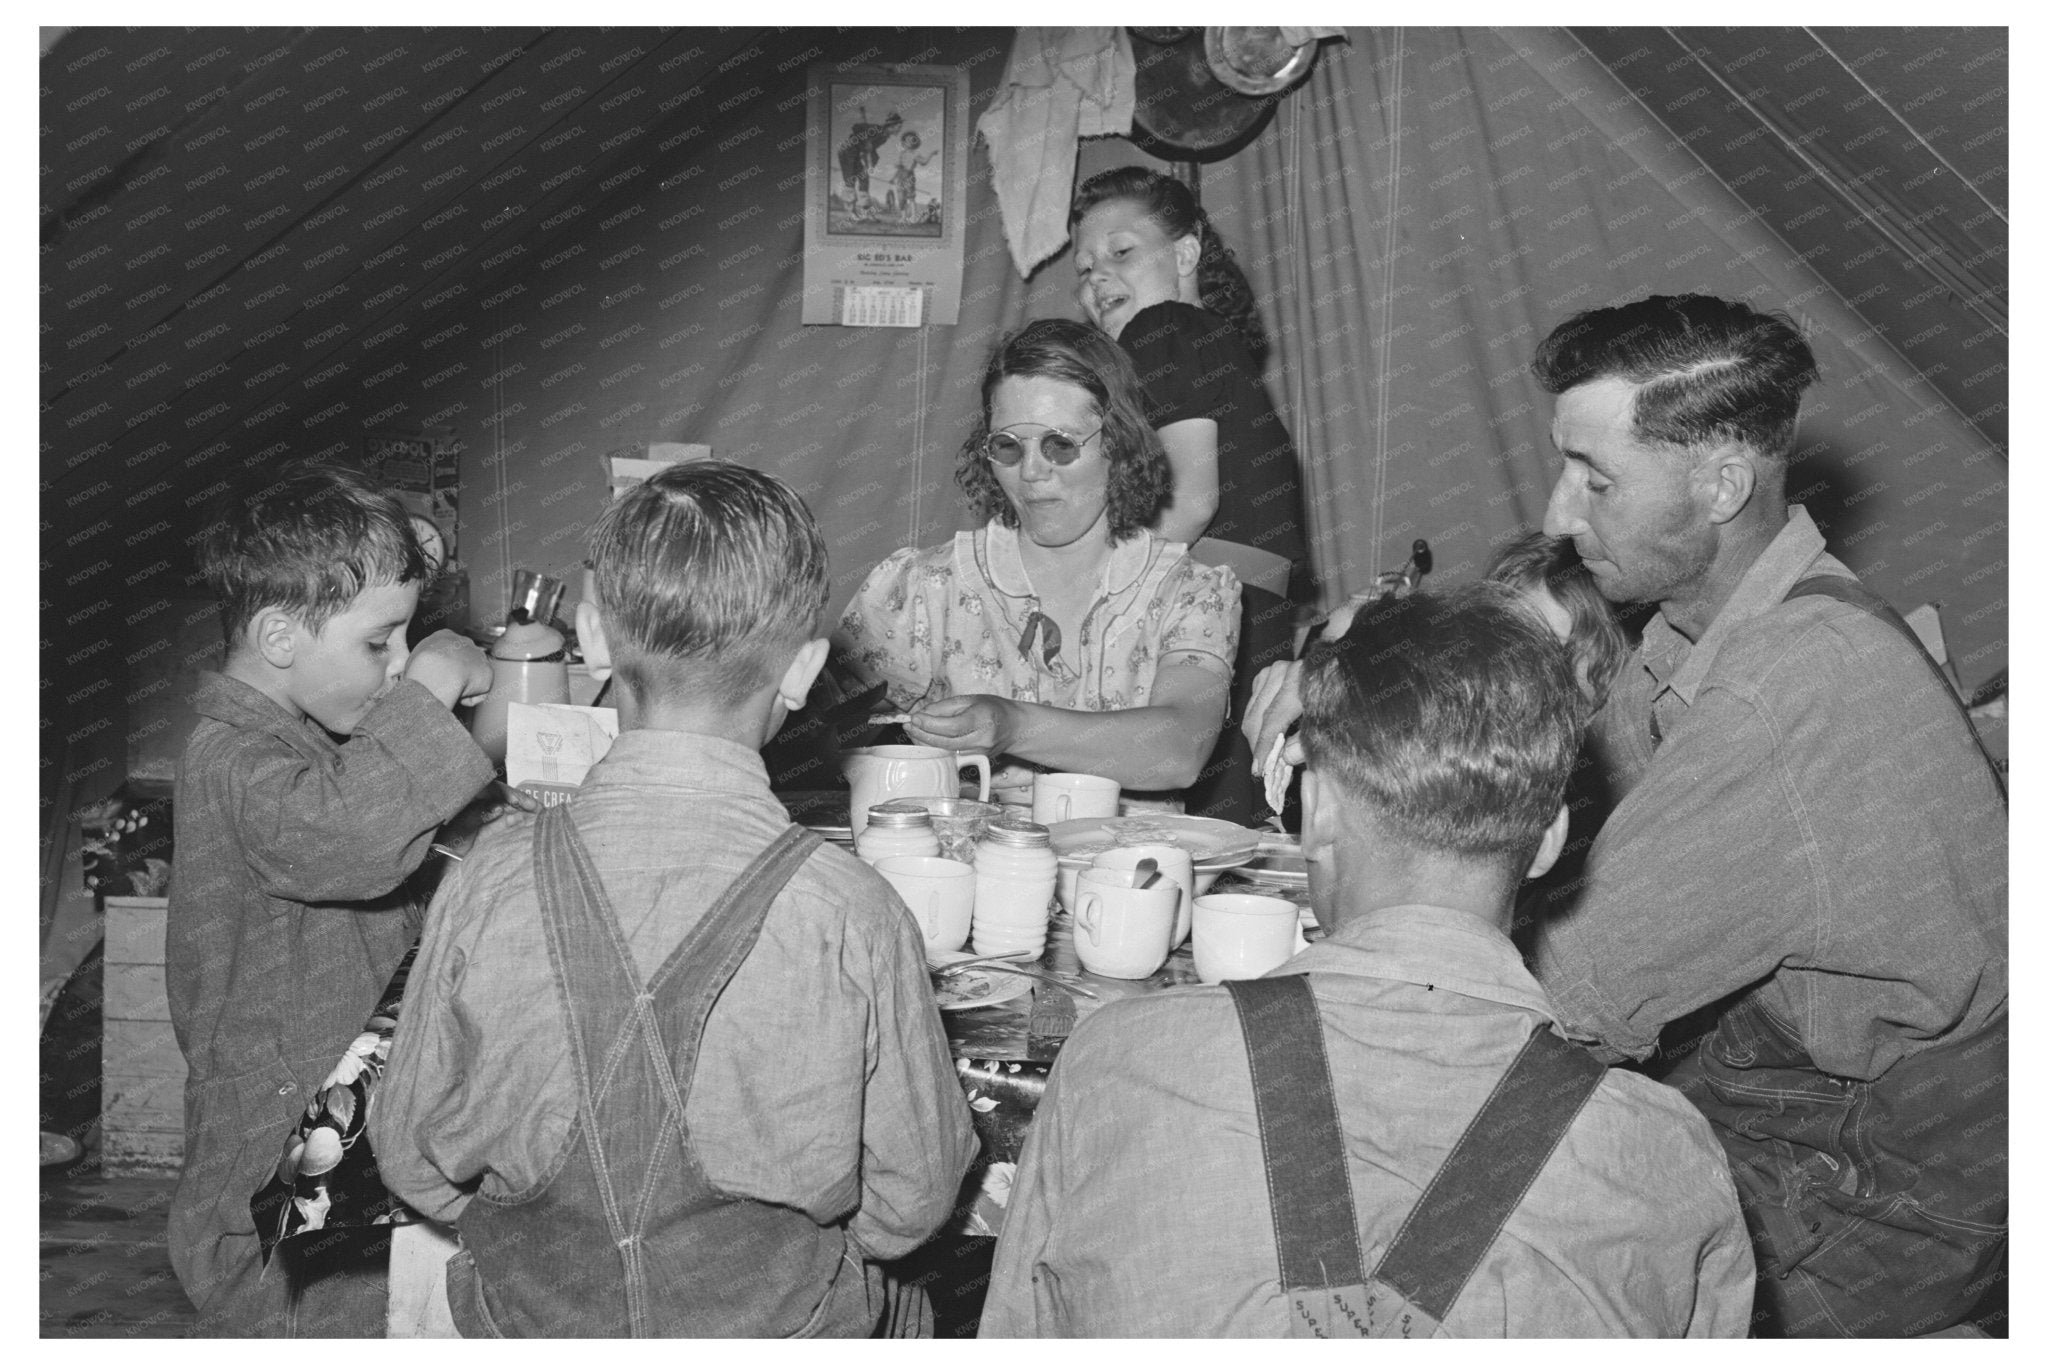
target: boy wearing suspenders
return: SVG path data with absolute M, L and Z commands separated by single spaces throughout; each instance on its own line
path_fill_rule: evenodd
M 1705 1121 L 1680 1095 L 1635 1073 L 1607 1072 L 1557 1035 L 1552 1007 L 1507 937 L 1517 885 L 1549 868 L 1565 840 L 1564 784 L 1578 752 L 1583 718 L 1569 663 L 1543 624 L 1496 584 L 1372 603 L 1341 640 L 1316 645 L 1303 672 L 1304 849 L 1323 939 L 1265 978 L 1163 993 L 1106 1004 L 1069 1039 L 1041 1102 L 1017 1174 L 981 1327 L 990 1336 L 1743 1336 L 1748 1330 L 1754 1268 L 1729 1173 Z

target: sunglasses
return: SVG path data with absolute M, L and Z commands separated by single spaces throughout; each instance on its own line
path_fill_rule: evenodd
M 1099 426 L 1095 431 L 1078 437 L 1055 428 L 1048 428 L 1038 437 L 1021 437 L 1007 430 L 993 432 L 983 441 L 982 452 L 991 463 L 1007 467 L 1016 465 L 1024 458 L 1028 443 L 1035 441 L 1043 458 L 1053 465 L 1064 466 L 1073 463 L 1079 456 L 1083 447 L 1101 433 Z

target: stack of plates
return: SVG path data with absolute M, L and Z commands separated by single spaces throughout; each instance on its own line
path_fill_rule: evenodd
M 1305 862 L 1296 835 L 1266 834 L 1252 859 L 1235 870 L 1238 878 L 1277 887 L 1306 888 L 1308 881 Z
M 827 839 L 850 849 L 854 842 L 850 818 L 849 793 L 843 790 L 785 792 L 777 794 L 793 820 Z
M 1228 821 L 1177 814 L 1144 814 L 1065 821 L 1050 827 L 1052 849 L 1064 867 L 1087 867 L 1096 856 L 1112 848 L 1149 844 L 1164 844 L 1187 850 L 1198 873 L 1218 872 L 1243 866 L 1259 855 L 1260 833 Z

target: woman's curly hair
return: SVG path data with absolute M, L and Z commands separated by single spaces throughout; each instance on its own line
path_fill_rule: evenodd
M 1195 278 L 1202 307 L 1226 320 L 1241 337 L 1256 363 L 1264 364 L 1269 347 L 1247 278 L 1188 186 L 1178 180 L 1141 166 L 1123 166 L 1093 175 L 1077 189 L 1070 209 L 1069 228 L 1077 227 L 1088 212 L 1106 202 L 1129 201 L 1137 204 L 1173 240 L 1195 233 L 1201 245 Z
M 1111 540 L 1121 542 L 1153 523 L 1169 495 L 1172 477 L 1164 449 L 1143 408 L 1141 383 L 1128 356 L 1115 341 L 1086 323 L 1064 319 L 1040 319 L 1010 333 L 996 344 L 983 374 L 979 415 L 961 451 L 955 477 L 976 514 L 1011 528 L 1018 524 L 1017 516 L 984 455 L 994 390 L 1004 378 L 1041 377 L 1071 384 L 1089 392 L 1102 425 L 1102 450 L 1109 462 L 1107 506 Z

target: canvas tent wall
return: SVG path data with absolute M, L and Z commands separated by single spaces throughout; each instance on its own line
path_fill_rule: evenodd
M 356 451 L 371 430 L 444 428 L 463 446 L 461 544 L 479 620 L 503 610 L 508 568 L 569 566 L 605 496 L 596 457 L 661 441 L 695 441 L 790 478 L 818 514 L 831 544 L 836 605 L 880 556 L 968 523 L 949 477 L 989 341 L 1028 316 L 1076 315 L 1066 255 L 1022 282 L 1010 266 L 981 156 L 964 191 L 967 260 L 960 325 L 911 331 L 800 326 L 805 68 L 817 61 L 918 61 L 965 66 L 978 116 L 1002 79 L 1009 30 L 79 30 L 43 58 L 41 433 L 43 800 L 59 814 L 121 771 L 141 609 L 187 595 L 191 519 L 230 475 L 291 456 Z M 2005 664 L 2004 33 L 1953 29 L 1890 45 L 1865 31 L 1352 29 L 1245 151 L 1200 171 L 1202 196 L 1251 274 L 1275 347 L 1269 380 L 1304 461 L 1316 565 L 1327 596 L 1360 586 L 1427 535 L 1445 578 L 1469 576 L 1499 539 L 1538 520 L 1549 478 L 1546 402 L 1524 369 L 1533 342 L 1568 311 L 1649 292 L 1708 291 L 1788 310 L 1812 331 L 1823 370 L 1792 479 L 1847 560 L 1902 608 L 1938 599 L 1964 680 L 1977 683 Z M 1145 157 L 1115 140 L 1085 145 L 1082 169 Z

